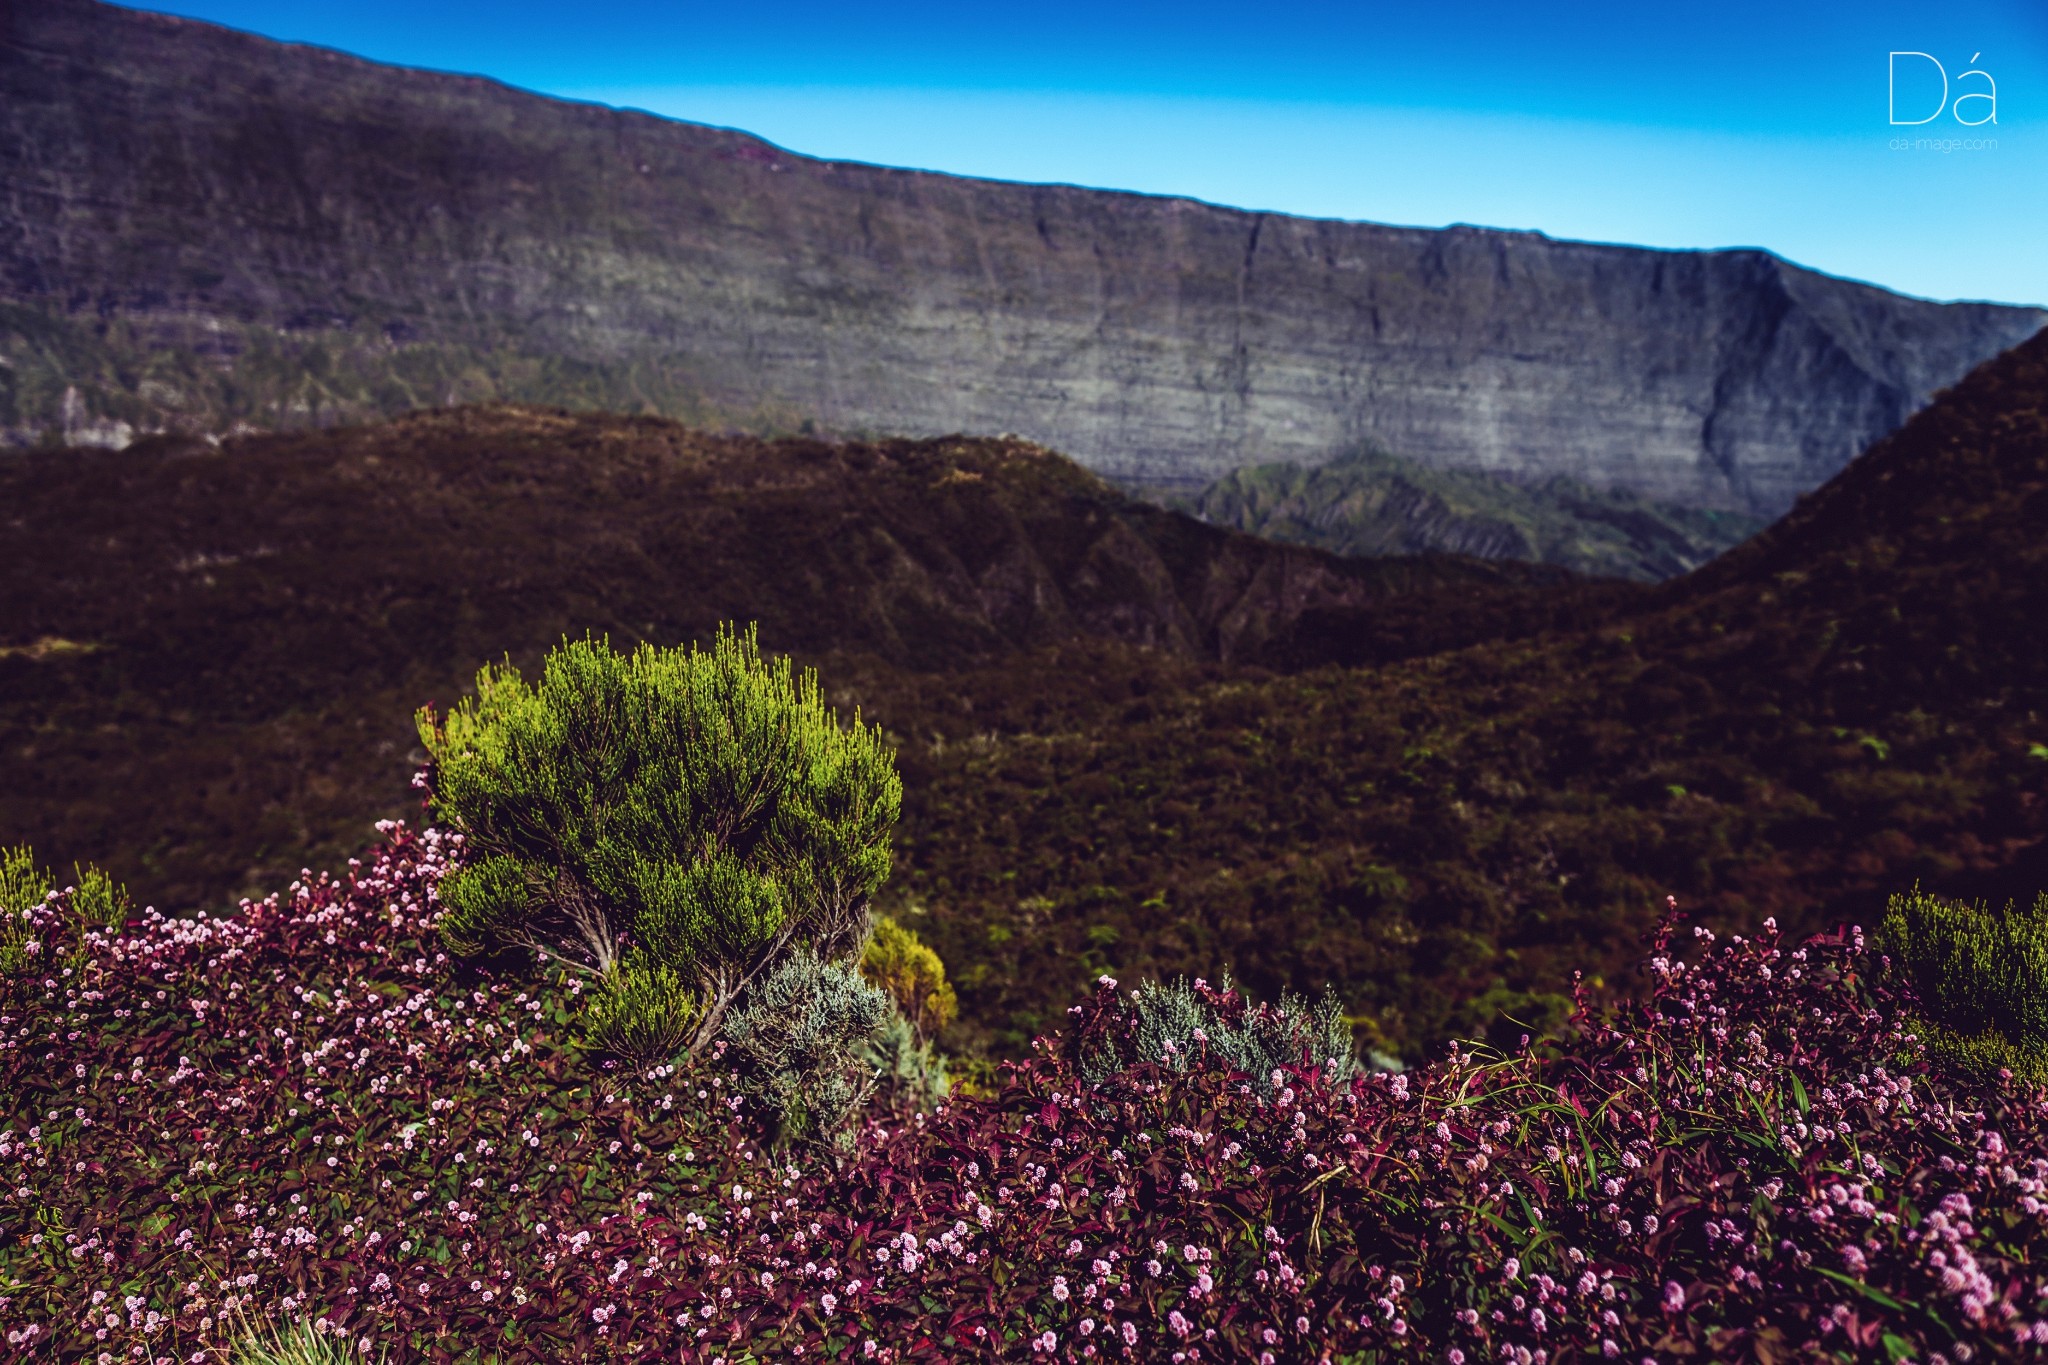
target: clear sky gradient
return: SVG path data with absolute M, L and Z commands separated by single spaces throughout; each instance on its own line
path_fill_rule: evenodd
M 1468 223 L 1662 247 L 1760 246 L 1812 267 L 1924 296 L 2048 304 L 2048 0 L 1723 0 L 1712 6 L 1654 3 L 1315 3 L 1272 6 L 1128 3 L 948 4 L 483 0 L 182 0 L 150 7 L 410 65 L 488 75 L 528 89 L 745 129 L 798 153 L 1014 180 L 1060 182 L 1192 197 L 1246 208 L 1424 226 Z M 1956 99 L 1996 89 L 1996 123 L 1974 126 L 1993 106 Z M 1894 92 L 1888 52 L 1929 53 L 1899 61 Z

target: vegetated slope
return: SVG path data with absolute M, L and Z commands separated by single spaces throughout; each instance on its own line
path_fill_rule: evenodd
M 1117 478 L 1194 488 L 1238 466 L 1282 459 L 1313 463 L 1372 439 L 1434 466 L 1504 468 L 1532 478 L 1564 473 L 1682 503 L 1777 515 L 1960 374 L 2048 322 L 2041 310 L 1922 301 L 1804 270 L 1759 251 L 1659 252 L 1463 227 L 1437 231 L 1249 213 L 1172 198 L 1003 183 L 806 158 L 737 132 L 541 97 L 475 78 L 405 70 L 89 0 L 14 0 L 0 11 L 0 442 L 113 441 L 153 425 L 221 433 L 235 423 L 314 425 L 496 395 L 794 430 L 806 418 L 847 433 L 1021 432 Z
M 1695 569 L 1768 524 L 1761 517 L 1658 503 L 1623 491 L 1604 491 L 1559 475 L 1528 486 L 1480 471 L 1436 470 L 1382 451 L 1364 450 L 1315 467 L 1281 463 L 1237 469 L 1192 496 L 1169 496 L 1163 501 L 1213 524 L 1356 557 L 1443 552 L 1555 564 L 1588 575 L 1657 581 Z
M 230 441 L 223 449 L 166 439 L 125 450 L 42 453 L 0 463 L 0 843 L 30 840 L 51 860 L 100 860 L 165 909 L 210 903 L 355 851 L 375 817 L 412 813 L 413 709 L 466 691 L 478 666 L 507 654 L 528 667 L 565 635 L 608 633 L 615 643 L 707 639 L 720 620 L 759 621 L 764 648 L 837 661 L 824 680 L 840 704 L 923 693 L 895 675 L 1002 662 L 1053 646 L 1091 640 L 1169 685 L 1226 674 L 1263 650 L 1318 648 L 1289 634 L 1306 609 L 1389 610 L 1366 649 L 1390 657 L 1521 628 L 1599 604 L 1624 588 L 1575 584 L 1560 571 L 1441 558 L 1362 563 L 1243 537 L 1129 500 L 1069 461 L 1019 441 L 846 444 L 708 436 L 664 421 L 497 409 L 433 413 L 373 428 Z M 1060 678 L 1056 653 L 1036 662 L 1056 698 L 1093 685 L 1091 674 Z M 920 712 L 899 706 L 882 716 L 902 733 L 926 734 Z M 969 724 L 951 687 L 918 704 Z
M 1508 1036 L 1556 1011 L 1572 970 L 1620 963 L 1668 892 L 1715 920 L 1743 926 L 1773 913 L 1790 927 L 1875 915 L 1881 892 L 1915 882 L 1988 895 L 2028 894 L 2048 870 L 2048 579 L 2048 338 L 2039 338 L 1979 370 L 1760 538 L 1592 630 L 1555 632 L 1364 670 L 1331 669 L 1133 699 L 1119 715 L 1081 709 L 962 747 L 909 754 L 907 790 L 919 794 L 899 894 L 930 908 L 924 931 L 953 968 L 965 1017 L 1006 1048 L 1052 1023 L 1078 984 L 1098 969 L 1153 975 L 1233 964 L 1255 989 L 1335 987 L 1405 1055 L 1450 1033 L 1496 1026 Z M 1302 624 L 1343 640 L 1344 612 Z M 982 717 L 996 707 L 970 688 Z
M 1335 985 L 1379 1041 L 1412 1058 L 1445 1036 L 1554 1013 L 1572 969 L 1621 963 L 1666 893 L 1731 924 L 1775 914 L 1791 928 L 1874 913 L 1877 893 L 1909 884 L 1999 896 L 2048 871 L 2048 661 L 2036 622 L 2048 617 L 2048 337 L 1988 364 L 1785 521 L 1696 574 L 1661 586 L 1587 585 L 1539 567 L 1433 560 L 1354 565 L 1134 507 L 1074 468 L 1027 447 L 976 441 L 837 446 L 702 438 L 663 423 L 469 412 L 336 435 L 258 439 L 215 453 L 40 456 L 0 472 L 6 551 L 6 657 L 0 839 L 34 838 L 49 859 L 100 858 L 163 904 L 187 904 L 350 848 L 368 818 L 404 807 L 412 707 L 456 695 L 475 663 L 508 648 L 527 663 L 564 631 L 681 640 L 726 617 L 764 621 L 764 643 L 821 663 L 835 701 L 860 705 L 901 740 L 906 802 L 897 872 L 882 903 L 940 948 L 960 990 L 953 1048 L 1019 1049 L 1103 969 L 1139 977 L 1234 968 L 1258 992 Z
M 1944 1074 L 1907 1031 L 1912 1022 L 1857 937 L 1656 943 L 1640 1005 L 1511 1055 L 1464 1049 L 1408 1073 L 1365 1076 L 1309 1049 L 1321 1032 L 1214 990 L 1144 993 L 1102 980 L 1028 1062 L 928 1115 L 875 1105 L 838 1149 L 768 1147 L 773 1118 L 734 1086 L 730 1062 L 609 1068 L 580 1044 L 578 1008 L 559 972 L 451 964 L 433 910 L 449 843 L 395 828 L 346 878 L 313 877 L 225 917 L 137 917 L 118 936 L 77 924 L 63 896 L 32 911 L 27 927 L 73 974 L 0 976 L 0 1271 L 11 1360 L 236 1359 L 250 1329 L 304 1332 L 309 1357 L 517 1365 L 870 1359 L 902 1365 L 989 1361 L 1404 1361 L 1632 1359 L 2026 1361 L 2041 1355 L 2048 1113 L 2029 1086 Z

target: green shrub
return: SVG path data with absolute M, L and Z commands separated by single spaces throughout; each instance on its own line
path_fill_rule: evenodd
M 94 865 L 74 866 L 75 882 L 69 901 L 73 914 L 96 927 L 118 929 L 122 927 L 132 909 L 132 902 L 125 888 L 104 871 Z
M 16 915 L 44 901 L 53 885 L 48 875 L 36 867 L 32 850 L 27 845 L 0 849 L 0 910 Z
M 937 1053 L 931 1040 L 957 1016 L 957 998 L 938 955 L 912 930 L 888 916 L 878 917 L 859 964 L 862 977 L 894 1000 L 895 1008 L 879 1032 L 856 1048 L 857 1056 L 872 1069 L 880 1088 L 893 1103 L 930 1111 L 952 1088 L 944 1055 Z
M 36 867 L 32 850 L 26 846 L 0 848 L 0 974 L 12 975 L 24 969 L 29 961 L 27 945 L 33 936 L 26 921 L 26 911 L 42 903 L 52 888 L 49 877 Z
M 722 1036 L 729 1046 L 727 1057 L 738 1065 L 742 1092 L 775 1122 L 778 1140 L 840 1139 L 874 1086 L 875 1069 L 860 1055 L 896 1014 L 890 997 L 847 967 L 824 961 L 807 948 L 800 948 L 753 985 L 743 1002 L 724 1021 Z
M 525 945 L 580 971 L 608 976 L 631 940 L 684 978 L 703 1005 L 691 1049 L 708 1043 L 742 989 L 804 946 L 825 961 L 851 957 L 867 939 L 871 898 L 888 874 L 901 793 L 892 750 L 857 716 L 843 729 L 821 699 L 814 674 L 762 659 L 754 632 L 721 627 L 710 650 L 642 647 L 622 656 L 601 641 L 566 642 L 549 654 L 538 682 L 529 686 L 510 665 L 480 671 L 476 694 L 442 719 L 420 712 L 436 815 L 464 835 L 466 866 L 442 881 L 443 937 L 460 952 Z
M 288 1327 L 247 1328 L 234 1339 L 227 1354 L 228 1365 L 360 1365 L 370 1358 L 357 1352 L 346 1334 L 322 1334 L 309 1322 L 301 1320 Z
M 861 956 L 861 974 L 872 984 L 890 993 L 920 1045 L 926 1044 L 958 1015 L 957 996 L 947 979 L 942 959 L 913 931 L 887 915 L 876 918 L 872 934 Z
M 1910 1020 L 1910 1031 L 1919 1037 L 1929 1056 L 1937 1063 L 1954 1072 L 1989 1079 L 2002 1070 L 2009 1071 L 2025 1084 L 2036 1085 L 2048 1084 L 2048 1056 L 2039 1045 L 2016 1043 L 1993 1029 L 1969 1036 L 1941 1026 L 1921 1015 Z
M 587 998 L 582 1019 L 587 1044 L 643 1066 L 668 1060 L 685 1050 L 702 1014 L 701 1004 L 679 972 L 639 951 L 630 951 L 620 958 Z
M 1889 959 L 1889 971 L 1907 990 L 1917 1012 L 1914 1023 L 1933 1055 L 1965 1070 L 1988 1072 L 2003 1066 L 2030 1080 L 2048 1081 L 2048 893 L 2041 894 L 2029 909 L 2010 901 L 2002 912 L 1926 894 L 1917 889 L 1890 899 L 1872 944 Z
M 1275 1070 L 1306 1065 L 1326 1067 L 1335 1075 L 1348 1075 L 1357 1069 L 1351 1028 L 1338 998 L 1330 991 L 1315 1006 L 1286 991 L 1274 1005 L 1253 1005 L 1238 992 L 1226 974 L 1217 987 L 1181 979 L 1165 984 L 1147 981 L 1134 991 L 1135 1024 L 1123 1054 L 1104 1054 L 1084 1059 L 1084 1072 L 1091 1080 L 1135 1063 L 1158 1063 L 1185 1072 L 1203 1052 L 1222 1059 L 1231 1069 L 1244 1073 L 1260 1095 L 1271 1097 Z
M 929 1112 L 952 1090 L 947 1059 L 919 1036 L 911 1021 L 900 1012 L 892 1012 L 879 1031 L 855 1047 L 853 1054 L 873 1072 L 879 1089 L 891 1100 Z

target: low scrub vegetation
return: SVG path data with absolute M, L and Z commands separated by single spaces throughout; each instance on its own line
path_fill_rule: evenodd
M 1657 581 L 1689 571 L 1764 528 L 1765 519 L 1740 513 L 1717 512 L 1661 503 L 1618 489 L 1599 489 L 1560 475 L 1527 485 L 1479 470 L 1440 470 L 1369 445 L 1319 465 L 1269 464 L 1234 469 L 1194 495 L 1169 495 L 1166 501 L 1207 521 L 1271 538 L 1359 556 L 1445 552 L 1555 564 L 1595 576 Z
M 0 1315 L 11 1355 L 50 1360 L 208 1360 L 297 1334 L 396 1360 L 806 1359 L 1467 1360 L 1669 1356 L 1954 1360 L 2031 1357 L 2045 1338 L 2048 1099 L 2008 1078 L 1940 1070 L 1902 1019 L 1916 1008 L 1854 931 L 1803 942 L 1664 932 L 1651 946 L 1643 998 L 1505 1052 L 1467 1045 L 1410 1072 L 1360 1072 L 1323 1015 L 1198 982 L 1127 989 L 1107 979 L 984 1096 L 953 1095 L 927 1114 L 884 1100 L 862 1110 L 844 1144 L 776 1143 L 787 1117 L 727 1047 L 644 1068 L 589 1052 L 580 1040 L 585 974 L 466 962 L 445 951 L 438 891 L 460 846 L 449 832 L 392 827 L 364 864 L 218 916 L 98 924 L 61 891 L 24 910 L 33 966 L 7 977 L 0 1032 Z
M 1918 890 L 1892 898 L 1879 928 L 1878 941 L 1890 968 L 1918 1005 L 1915 1026 L 1935 1053 L 1963 1069 L 1984 1072 L 2008 1071 L 2033 1084 L 2048 1084 L 2048 893 L 2041 894 L 2030 907 L 2010 901 L 2000 913 L 1983 906 L 1930 895 Z
M 1465 1042 L 1412 1071 L 1367 1051 L 1336 994 L 1255 1001 L 1226 979 L 1120 983 L 1107 974 L 1017 1061 L 953 1089 L 934 1043 L 957 1006 L 942 960 L 907 924 L 872 918 L 901 791 L 888 746 L 824 708 L 816 685 L 729 628 L 704 652 L 563 645 L 531 686 L 509 669 L 485 670 L 475 700 L 421 719 L 434 828 L 384 822 L 369 858 L 223 915 L 132 914 L 124 888 L 86 867 L 61 890 L 24 847 L 0 855 L 0 1314 L 11 1355 L 61 1361 L 691 1361 L 999 1359 L 1332 1362 L 1704 1358 L 1964 1360 L 2033 1357 L 2048 1343 L 2048 1095 L 2038 1068 L 2045 901 L 2001 916 L 1916 893 L 1894 899 L 1877 935 L 1682 937 L 1670 902 L 1632 1000 L 1576 991 L 1558 1028 L 1502 1046 Z
M 596 641 L 566 643 L 547 657 L 539 682 L 529 686 L 510 665 L 481 671 L 475 696 L 443 718 L 424 708 L 417 719 L 431 762 L 422 777 L 433 809 L 451 823 L 465 856 L 436 886 L 441 940 L 463 956 L 521 947 L 578 981 L 586 1040 L 639 1066 L 701 1056 L 712 1044 L 736 1065 L 739 1092 L 774 1117 L 775 1140 L 844 1140 L 878 1075 L 868 1058 L 905 999 L 911 1035 L 951 1007 L 951 993 L 936 955 L 894 924 L 876 940 L 869 903 L 888 873 L 901 789 L 890 749 L 857 717 L 844 729 L 821 700 L 815 676 L 761 657 L 754 632 L 722 627 L 709 651 L 641 648 L 625 656 Z M 923 1093 L 943 1091 L 932 1064 L 908 1062 L 881 1071 Z
M 529 686 L 510 665 L 481 671 L 475 696 L 441 719 L 423 709 L 418 726 L 429 756 L 430 806 L 466 840 L 467 860 L 444 887 L 446 941 L 465 954 L 514 945 L 600 979 L 616 976 L 626 953 L 637 949 L 663 970 L 637 972 L 632 989 L 610 992 L 614 1013 L 645 997 L 656 981 L 687 981 L 694 993 L 693 1054 L 716 1037 L 743 990 L 803 949 L 822 959 L 859 957 L 870 933 L 870 899 L 890 872 L 890 836 L 902 801 L 891 750 L 857 718 L 844 730 L 821 700 L 814 674 L 794 675 L 788 660 L 763 661 L 753 633 L 722 627 L 710 650 L 640 648 L 624 656 L 595 641 L 567 643 L 549 654 L 539 682 Z
M 54 861 L 96 858 L 160 907 L 216 906 L 346 858 L 370 817 L 412 815 L 412 708 L 461 695 L 481 662 L 510 654 L 532 681 L 549 646 L 595 633 L 620 644 L 709 641 L 722 616 L 758 618 L 764 643 L 826 669 L 835 708 L 885 726 L 907 789 L 879 909 L 914 927 L 945 961 L 959 1009 L 940 1045 L 982 1060 L 1021 1057 L 1099 973 L 1161 980 L 1233 970 L 1262 999 L 1335 985 L 1372 1046 L 1413 1061 L 1469 1035 L 1504 1043 L 1563 1017 L 1572 969 L 1621 980 L 1662 895 L 1675 892 L 1722 929 L 1874 922 L 1889 893 L 1911 886 L 1999 903 L 2045 882 L 2048 542 L 2038 531 L 2048 477 L 2048 337 L 1961 383 L 1758 540 L 1667 586 L 1572 583 L 1535 567 L 1430 559 L 1347 562 L 1238 537 L 1124 501 L 1073 465 L 1015 441 L 750 442 L 647 420 L 472 408 L 367 428 L 237 440 L 218 454 L 157 449 L 30 458 L 0 470 L 0 501 L 19 508 L 1 579 L 0 722 L 0 839 L 32 841 Z

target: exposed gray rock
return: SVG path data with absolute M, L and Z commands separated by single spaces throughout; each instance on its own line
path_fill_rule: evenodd
M 904 433 L 1018 432 L 1124 481 L 1191 488 L 1244 464 L 1319 461 L 1372 442 L 1437 466 L 1575 478 L 1681 504 L 1775 515 L 1968 369 L 2048 322 L 2042 310 L 1919 301 L 1800 269 L 1760 251 L 1661 252 L 1469 228 L 1429 231 L 1241 212 L 1180 199 L 994 182 L 801 158 L 744 134 L 544 98 L 479 79 L 418 72 L 83 0 L 15 0 L 0 9 L 0 393 L 0 427 L 21 443 L 52 432 L 317 422 L 490 395 L 662 411 L 702 420 Z M 78 388 L 89 412 L 62 412 L 65 388 Z

